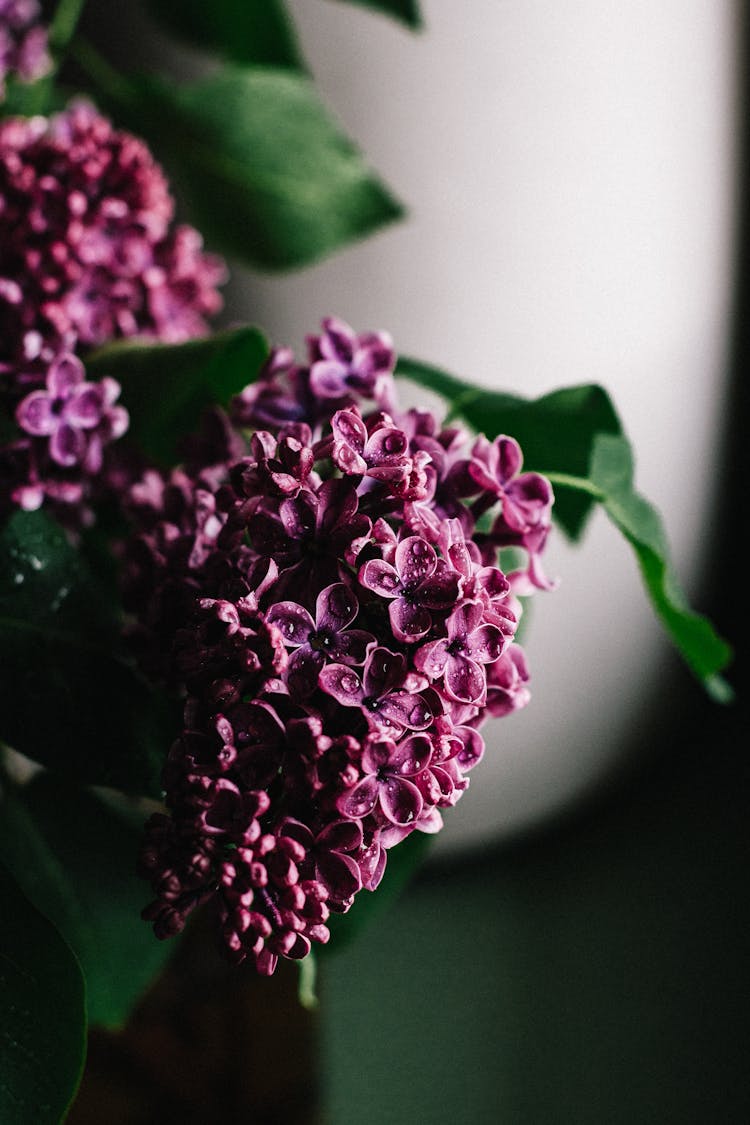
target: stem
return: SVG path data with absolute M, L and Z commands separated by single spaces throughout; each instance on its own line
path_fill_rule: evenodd
M 69 53 L 78 63 L 101 93 L 107 98 L 122 105 L 132 105 L 136 99 L 135 91 L 126 77 L 114 68 L 87 39 L 79 35 L 70 44 Z
M 592 482 L 586 478 L 581 477 L 561 472 L 540 470 L 540 475 L 548 479 L 553 485 L 557 484 L 561 486 L 568 487 L 580 492 L 584 492 L 601 502 L 606 501 L 606 493 Z
M 66 49 L 74 34 L 85 5 L 86 0 L 59 0 L 55 13 L 49 28 L 49 43 L 56 54 L 62 54 Z

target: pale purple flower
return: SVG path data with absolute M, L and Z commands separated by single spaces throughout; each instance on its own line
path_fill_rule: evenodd
M 0 98 L 5 95 L 5 80 L 10 77 L 23 82 L 32 82 L 44 76 L 51 69 L 52 61 L 48 49 L 47 30 L 40 22 L 42 13 L 38 0 L 0 0 Z

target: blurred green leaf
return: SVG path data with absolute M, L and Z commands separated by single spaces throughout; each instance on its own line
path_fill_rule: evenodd
M 135 1003 L 175 949 L 175 942 L 159 942 L 139 914 L 149 898 L 148 884 L 134 873 L 145 816 L 116 809 L 95 794 L 75 787 L 50 774 L 42 774 L 12 795 L 3 803 L 0 837 L 4 859 L 32 903 L 52 921 L 78 957 L 85 978 L 89 1025 L 121 1026 Z
M 379 11 L 400 20 L 413 29 L 420 27 L 422 23 L 419 6 L 416 0 L 342 0 L 345 2 Z
M 396 372 L 448 399 L 451 416 L 459 415 L 477 430 L 492 438 L 503 432 L 518 439 L 524 454 L 524 467 L 550 476 L 555 489 L 554 518 L 574 540 L 579 539 L 594 503 L 599 503 L 634 549 L 648 595 L 657 614 L 684 660 L 714 698 L 726 702 L 732 692 L 719 674 L 731 660 L 731 648 L 716 633 L 709 620 L 691 611 L 670 562 L 667 540 L 658 512 L 633 486 L 633 456 L 610 398 L 600 386 L 588 385 L 565 388 L 532 401 L 475 387 L 439 370 L 411 360 L 400 360 Z
M 228 60 L 237 63 L 302 68 L 303 64 L 293 27 L 284 3 L 279 0 L 148 0 L 148 6 L 162 24 L 182 39 L 202 49 L 216 53 Z
M 141 794 L 158 794 L 161 765 L 175 730 L 170 706 L 146 684 L 122 652 L 117 620 L 82 559 L 53 520 L 45 512 L 16 512 L 0 534 L 0 642 L 3 648 L 3 673 L 0 677 L 0 739 L 22 753 L 75 781 L 109 786 Z
M 405 357 L 398 362 L 396 373 L 438 393 L 450 403 L 450 416 L 462 416 L 476 431 L 492 437 L 505 433 L 517 439 L 523 451 L 525 469 L 543 471 L 551 469 L 584 477 L 588 472 L 596 438 L 599 433 L 621 433 L 621 425 L 608 395 L 599 385 L 591 384 L 560 389 L 533 400 L 474 386 L 440 370 Z M 567 489 L 556 493 L 554 516 L 557 523 L 573 541 L 580 539 L 595 502 L 592 497 Z
M 403 211 L 325 109 L 309 79 L 281 68 L 227 68 L 200 82 L 179 86 L 145 78 L 127 109 L 129 124 L 152 140 L 183 190 L 195 222 L 210 243 L 232 257 L 265 269 L 278 270 L 307 265 L 401 217 Z
M 34 909 L 4 867 L 0 866 L 0 1076 L 0 1121 L 9 1125 L 55 1125 L 63 1119 L 78 1085 L 85 1055 L 86 1034 L 84 984 L 76 959 L 50 922 Z
M 122 399 L 130 414 L 130 435 L 144 452 L 163 464 L 172 464 L 179 459 L 180 440 L 197 429 L 203 409 L 216 404 L 227 405 L 231 397 L 255 379 L 269 352 L 268 344 L 262 333 L 254 327 L 245 326 L 176 345 L 145 344 L 129 341 L 110 345 L 87 357 L 87 371 L 96 376 L 113 375 L 122 385 Z

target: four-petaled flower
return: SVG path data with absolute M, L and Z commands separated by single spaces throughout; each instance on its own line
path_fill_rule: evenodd
M 359 573 L 360 584 L 382 597 L 390 600 L 389 613 L 394 636 L 399 640 L 407 643 L 419 640 L 429 632 L 433 622 L 431 610 L 446 610 L 455 605 L 460 591 L 460 577 L 437 554 L 433 546 L 420 536 L 409 536 L 401 541 L 396 549 L 393 564 L 381 559 L 373 559 L 364 564 Z
M 319 673 L 328 660 L 348 665 L 359 665 L 364 662 L 368 645 L 375 644 L 376 638 L 367 631 L 348 628 L 357 616 L 359 604 L 351 589 L 343 583 L 334 583 L 323 589 L 316 600 L 316 619 L 302 606 L 290 600 L 274 604 L 268 612 L 267 621 L 279 629 L 286 645 L 296 650 L 290 657 L 287 672 L 287 681 L 290 691 L 306 696 L 317 688 Z
M 370 648 L 361 677 L 353 668 L 343 664 L 333 663 L 323 668 L 319 675 L 319 685 L 327 693 L 335 698 L 342 706 L 360 708 L 372 729 L 383 729 L 395 737 L 400 737 L 406 729 L 420 730 L 428 727 L 433 717 L 432 709 L 421 695 L 402 689 L 406 679 L 406 664 L 404 656 L 380 646 Z
M 419 819 L 423 805 L 423 798 L 415 780 L 429 764 L 432 748 L 428 738 L 407 738 L 398 743 L 389 738 L 372 735 L 365 743 L 361 759 L 362 779 L 350 790 L 339 798 L 337 807 L 344 816 L 354 819 L 361 819 L 371 814 L 377 806 L 390 824 L 400 827 L 410 825 Z
M 313 393 L 323 399 L 340 399 L 353 393 L 373 400 L 384 410 L 392 407 L 394 396 L 393 372 L 395 357 L 392 340 L 389 334 L 382 332 L 356 335 L 346 323 L 337 318 L 332 317 L 324 319 L 322 335 L 308 339 L 310 354 L 310 386 Z
M 415 666 L 432 681 L 443 678 L 446 691 L 451 698 L 461 703 L 482 705 L 486 698 L 486 674 L 482 665 L 494 662 L 499 658 L 505 645 L 505 639 L 499 627 L 484 620 L 484 607 L 480 601 L 467 601 L 458 606 L 446 621 L 447 636 L 425 644 L 415 654 Z

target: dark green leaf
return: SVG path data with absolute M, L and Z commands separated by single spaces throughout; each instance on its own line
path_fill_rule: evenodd
M 660 517 L 655 508 L 634 489 L 632 452 L 626 439 L 621 436 L 603 434 L 596 439 L 590 474 L 591 483 L 601 491 L 603 506 L 613 522 L 631 544 L 636 554 L 643 578 L 655 609 L 682 655 L 696 676 L 704 681 L 708 691 L 720 701 L 727 701 L 729 695 L 727 685 L 717 674 L 730 663 L 731 649 L 716 633 L 708 620 L 690 610 L 670 562 L 668 545 Z
M 232 258 L 240 258 L 262 268 L 284 269 L 308 264 L 400 217 L 402 210 L 328 114 L 308 78 L 288 71 L 270 68 L 226 69 L 206 80 L 182 86 L 144 80 L 137 105 L 130 107 L 129 120 L 134 128 L 152 138 L 183 189 L 194 220 L 209 241 Z
M 667 542 L 658 512 L 634 489 L 632 454 L 611 401 L 603 389 L 595 385 L 565 388 L 532 401 L 478 388 L 438 370 L 411 360 L 401 360 L 396 371 L 450 401 L 452 415 L 459 415 L 491 439 L 503 432 L 517 438 L 524 453 L 524 467 L 549 475 L 555 487 L 554 517 L 573 539 L 578 539 L 594 503 L 599 503 L 633 547 L 654 609 L 683 658 L 714 699 L 726 700 L 732 693 L 719 675 L 731 659 L 731 648 L 718 636 L 709 621 L 689 609 L 670 562 Z
M 422 23 L 419 6 L 416 0 L 345 0 L 343 1 L 385 13 L 400 20 L 412 28 L 418 28 Z
M 66 783 L 52 774 L 42 774 L 3 803 L 0 842 L 6 862 L 34 905 L 54 923 L 78 957 L 85 976 L 89 1023 L 114 1027 L 123 1023 L 132 1007 L 176 947 L 174 942 L 159 942 L 139 914 L 149 898 L 148 884 L 134 873 L 145 815 L 117 809 L 95 794 Z
M 84 983 L 75 957 L 49 921 L 36 911 L 4 868 L 0 866 L 0 1085 L 0 1121 L 9 1125 L 55 1125 L 63 1118 L 77 1087 L 84 1059 L 86 1037 Z
M 335 952 L 351 942 L 363 928 L 388 908 L 397 899 L 423 862 L 432 843 L 432 836 L 421 832 L 414 832 L 389 852 L 384 877 L 375 892 L 361 891 L 347 914 L 332 914 L 327 924 L 331 932 L 331 940 L 327 945 L 315 948 L 319 958 L 329 951 Z
M 0 534 L 0 642 L 3 652 L 3 673 L 0 679 L 0 740 L 73 780 L 108 785 L 139 793 L 158 793 L 161 762 L 174 734 L 172 709 L 144 682 L 121 652 L 117 623 L 80 556 L 54 521 L 42 512 L 15 514 Z
M 171 464 L 178 458 L 181 439 L 196 429 L 203 409 L 215 404 L 227 405 L 231 397 L 255 379 L 269 351 L 266 339 L 257 328 L 246 326 L 177 345 L 161 345 L 126 342 L 110 345 L 87 358 L 87 370 L 95 376 L 112 375 L 122 384 L 122 401 L 130 413 L 130 435 L 144 452 L 162 463 Z
M 523 451 L 525 469 L 543 472 L 551 469 L 584 477 L 588 472 L 596 435 L 604 432 L 617 434 L 621 432 L 620 422 L 607 393 L 597 385 L 581 385 L 555 391 L 534 400 L 472 386 L 444 372 L 410 359 L 400 359 L 397 373 L 436 392 L 451 403 L 451 415 L 460 415 L 475 429 L 491 438 L 505 432 L 518 440 Z M 573 540 L 579 539 L 595 502 L 591 497 L 568 490 L 556 491 L 555 520 Z
M 25 83 L 8 79 L 5 98 L 0 100 L 0 115 L 29 117 L 38 114 L 46 114 L 56 109 L 62 108 L 63 102 L 60 94 L 56 90 L 52 76 L 48 75 L 32 83 Z
M 148 0 L 149 7 L 164 26 L 186 41 L 202 49 L 214 52 L 236 63 L 298 68 L 303 65 L 292 24 L 282 0 Z

